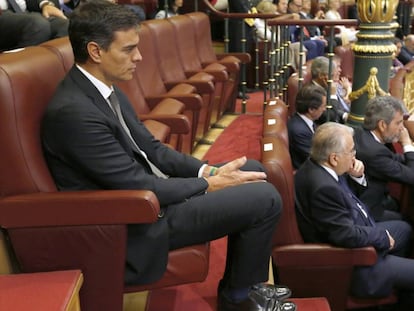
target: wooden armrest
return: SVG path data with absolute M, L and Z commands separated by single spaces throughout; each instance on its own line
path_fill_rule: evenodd
M 355 266 L 357 265 L 366 266 L 375 264 L 377 260 L 377 253 L 373 247 L 354 248 L 352 249 L 336 247 L 326 244 L 312 244 L 300 244 L 284 246 L 274 248 L 272 252 L 273 258 L 277 265 L 286 267 L 301 266 L 305 267 L 316 266 L 323 266 L 342 265 Z
M 172 134 L 185 134 L 189 133 L 191 126 L 190 127 L 190 122 L 187 117 L 187 116 L 180 114 L 173 115 L 169 114 L 161 114 L 152 113 L 148 114 L 140 114 L 139 116 L 141 120 L 154 120 L 163 123 L 168 126 L 169 126 Z
M 153 192 L 145 190 L 97 190 L 99 191 L 45 192 L 10 196 L 0 199 L 0 226 L 7 229 L 13 228 L 88 225 L 114 224 L 151 223 L 157 221 L 160 208 L 158 200 Z

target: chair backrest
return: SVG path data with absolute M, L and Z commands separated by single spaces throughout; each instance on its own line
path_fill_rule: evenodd
M 43 46 L 51 50 L 59 56 L 66 72 L 68 72 L 72 67 L 74 63 L 74 57 L 72 47 L 68 36 L 63 37 L 47 41 L 41 44 L 41 46 Z
M 168 91 L 167 90 L 162 79 L 162 77 L 158 67 L 158 60 L 156 56 L 156 51 L 154 43 L 150 31 L 144 22 L 140 26 L 139 32 L 140 42 L 139 40 L 138 48 L 142 56 L 142 61 L 136 64 L 135 79 L 139 84 L 143 92 L 144 96 L 152 96 L 164 94 Z
M 335 49 L 335 55 L 339 56 L 341 60 L 341 68 L 342 72 L 341 75 L 348 78 L 352 81 L 353 77 L 354 67 L 354 60 L 355 58 L 354 53 L 352 47 L 348 45 L 344 46 L 340 45 L 342 46 L 336 46 Z
M 143 114 L 147 114 L 151 111 L 147 104 L 141 87 L 135 78 L 140 74 L 136 70 L 134 74 L 134 78 L 130 80 L 119 82 L 118 81 L 117 86 L 125 93 L 134 109 L 137 115 Z
M 269 136 L 262 138 L 262 152 L 261 163 L 266 167 L 268 181 L 274 185 L 279 192 L 281 196 L 283 204 L 283 211 L 277 227 L 273 237 L 273 246 L 278 246 L 294 244 L 303 244 L 304 242 L 299 231 L 296 218 L 295 207 L 294 182 L 293 179 L 294 178 L 293 169 L 288 147 L 282 137 Z
M 149 20 L 146 24 L 152 35 L 151 36 L 155 46 L 155 53 L 159 69 L 164 82 L 173 82 L 186 80 L 187 78 L 185 74 L 183 66 L 181 62 L 174 31 L 173 25 L 165 19 Z
M 180 56 L 181 62 L 185 71 L 194 71 L 202 69 L 202 66 L 199 58 L 198 51 L 196 43 L 196 34 L 193 22 L 188 16 L 184 15 L 177 15 L 166 20 L 172 24 L 174 30 L 175 38 L 178 48 L 178 55 Z
M 193 12 L 191 13 L 185 14 L 192 19 L 196 35 L 196 43 L 198 48 L 197 52 L 199 56 L 202 63 L 208 63 L 213 62 L 217 60 L 213 47 L 212 40 L 210 22 L 209 17 L 205 13 L 199 12 Z
M 65 72 L 62 63 L 55 53 L 44 47 L 29 47 L 18 52 L 0 54 L 0 142 L 3 147 L 2 156 L 0 163 L 0 186 L 1 196 L 25 193 L 56 191 L 56 187 L 52 179 L 43 156 L 40 135 L 40 126 L 44 111 L 58 84 L 63 79 Z

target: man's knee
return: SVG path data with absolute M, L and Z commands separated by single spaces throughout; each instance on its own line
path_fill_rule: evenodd
M 241 170 L 246 171 L 252 171 L 265 172 L 265 169 L 261 162 L 260 162 L 256 160 L 251 159 L 247 160 L 246 164 L 241 167 Z
M 28 14 L 28 17 L 24 26 L 24 37 L 23 39 L 33 45 L 39 44 L 48 40 L 51 38 L 51 32 L 50 25 L 47 19 L 45 19 L 42 15 L 38 14 L 30 13 L 32 14 Z
M 278 191 L 271 183 L 265 182 L 254 183 L 258 188 L 255 193 L 258 204 L 257 203 L 257 208 L 261 207 L 266 210 L 264 212 L 269 215 L 270 214 L 277 216 L 282 212 L 282 200 L 280 195 Z

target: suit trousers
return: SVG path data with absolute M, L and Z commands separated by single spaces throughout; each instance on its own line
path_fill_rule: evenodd
M 68 21 L 61 18 L 52 17 L 48 19 L 44 18 L 40 13 L 36 12 L 15 13 L 9 10 L 5 10 L 0 16 L 0 29 L 2 29 L 0 39 L 0 51 L 7 50 L 29 46 L 36 45 L 51 39 L 66 36 L 68 33 Z
M 169 232 L 170 250 L 186 246 L 205 242 L 228 236 L 227 256 L 225 273 L 221 282 L 221 287 L 240 288 L 247 287 L 258 283 L 267 281 L 272 238 L 275 227 L 280 215 L 282 205 L 280 196 L 272 184 L 265 182 L 254 182 L 231 187 L 194 197 L 184 202 L 168 206 L 165 214 L 168 224 Z

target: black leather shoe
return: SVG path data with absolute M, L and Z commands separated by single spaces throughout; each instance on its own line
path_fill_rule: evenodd
M 291 295 L 290 289 L 284 286 L 276 286 L 268 284 L 262 284 L 253 286 L 249 293 L 249 298 L 237 303 L 233 302 L 223 294 L 219 294 L 217 310 L 220 311 L 289 311 L 295 311 L 296 307 L 292 310 L 292 303 L 283 303 L 283 300 L 287 298 Z M 282 307 L 287 309 L 279 309 Z

